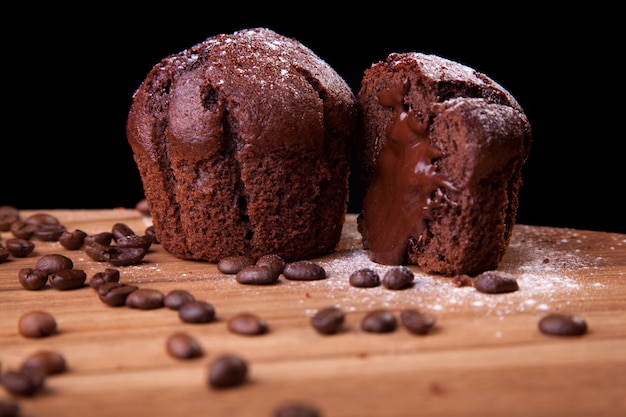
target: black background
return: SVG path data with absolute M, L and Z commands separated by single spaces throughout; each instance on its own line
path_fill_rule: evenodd
M 181 3 L 136 11 L 93 7 L 90 11 L 35 8 L 36 18 L 29 9 L 4 18 L 4 128 L 0 150 L 1 171 L 0 202 L 25 209 L 133 207 L 143 196 L 141 181 L 125 136 L 125 122 L 133 93 L 153 66 L 167 55 L 178 52 L 213 35 L 262 25 L 302 42 L 337 70 L 357 94 L 364 69 L 392 52 L 418 51 L 437 54 L 470 66 L 490 76 L 513 94 L 523 107 L 533 127 L 533 141 L 520 196 L 518 223 L 626 233 L 623 204 L 626 160 L 623 155 L 624 129 L 618 130 L 624 106 L 620 104 L 623 88 L 619 28 L 610 22 L 620 14 L 615 10 L 548 11 L 509 7 L 504 11 L 476 7 L 460 10 L 449 5 L 431 10 L 416 2 L 411 5 L 388 3 L 371 12 L 341 13 L 332 6 L 299 3 L 288 7 L 263 6 L 254 11 L 240 3 L 222 6 L 222 11 L 196 10 Z M 350 212 L 359 211 L 363 190 L 357 174 L 351 180 Z

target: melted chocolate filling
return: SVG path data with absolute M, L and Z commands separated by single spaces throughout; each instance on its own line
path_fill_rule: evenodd
M 414 239 L 419 243 L 427 226 L 427 221 L 433 219 L 433 210 L 443 205 L 446 200 L 441 187 L 454 188 L 444 175 L 437 173 L 433 162 L 444 155 L 441 151 L 431 146 L 428 133 L 429 123 L 427 119 L 421 121 L 410 112 L 403 99 L 409 88 L 409 82 L 405 82 L 379 93 L 378 98 L 381 105 L 391 107 L 395 110 L 394 118 L 387 127 L 387 140 L 381 148 L 376 167 L 376 174 L 366 193 L 364 201 L 364 218 L 368 239 L 370 260 L 381 264 L 396 265 L 405 263 L 409 240 Z

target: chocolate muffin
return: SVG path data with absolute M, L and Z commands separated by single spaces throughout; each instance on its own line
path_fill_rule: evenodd
M 229 255 L 244 255 L 256 258 L 266 254 L 278 254 L 288 261 L 315 257 L 332 252 L 339 240 L 347 209 L 350 149 L 357 127 L 356 97 L 345 81 L 323 60 L 296 39 L 286 37 L 266 28 L 255 28 L 214 36 L 179 53 L 166 57 L 153 67 L 134 94 L 127 121 L 127 137 L 140 174 L 158 240 L 167 251 L 180 258 L 216 262 Z
M 367 186 L 363 209 L 358 219 L 358 226 L 371 259 L 382 264 L 418 264 L 425 272 L 449 275 L 477 273 L 497 267 L 507 249 L 513 229 L 519 202 L 518 195 L 522 180 L 521 171 L 528 157 L 531 141 L 531 126 L 520 105 L 509 92 L 486 75 L 464 65 L 437 56 L 418 53 L 392 53 L 383 61 L 375 63 L 365 71 L 357 97 L 362 129 L 357 147 Z

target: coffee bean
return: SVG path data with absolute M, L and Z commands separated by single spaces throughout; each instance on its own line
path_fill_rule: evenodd
M 14 401 L 5 400 L 0 398 L 0 416 L 5 417 L 20 417 L 21 413 L 21 409 L 18 403 Z M 1 386 L 1 380 L 0 383 Z
M 113 240 L 113 234 L 110 232 L 102 232 L 95 234 L 86 236 L 84 239 L 84 245 L 89 245 L 95 242 L 106 246 L 110 245 Z
M 516 278 L 512 275 L 501 271 L 485 271 L 474 278 L 474 287 L 479 291 L 485 293 L 502 293 L 517 291 L 519 288 Z
M 62 373 L 67 371 L 67 364 L 63 355 L 56 351 L 48 350 L 41 350 L 29 355 L 23 362 L 21 366 L 22 369 L 29 368 L 38 368 L 43 369 L 46 375 L 50 375 Z
M 16 238 L 10 238 L 5 241 L 6 248 L 14 257 L 21 258 L 26 257 L 32 253 L 36 245 L 31 240 Z
M 538 324 L 539 329 L 542 333 L 559 336 L 579 336 L 585 334 L 587 331 L 587 323 L 583 317 L 577 315 L 562 313 L 550 313 L 541 319 Z
M 140 212 L 143 216 L 147 216 L 147 217 L 151 216 L 149 206 L 147 202 L 147 199 L 143 198 L 136 203 L 135 209 Z
M 80 249 L 83 245 L 86 237 L 87 237 L 87 233 L 79 229 L 77 229 L 71 232 L 69 231 L 64 231 L 60 236 L 58 240 L 61 245 L 66 249 L 71 250 L 76 250 Z
M 156 234 L 156 230 L 154 226 L 152 225 L 150 226 L 148 226 L 145 230 L 145 235 L 151 240 L 153 244 L 159 244 L 159 242 L 158 238 Z
M 236 278 L 237 282 L 241 284 L 254 285 L 268 285 L 273 284 L 277 282 L 279 278 L 279 274 L 275 274 L 269 266 L 262 266 L 254 265 L 252 266 L 245 267 L 236 274 Z
M 188 359 L 197 358 L 203 356 L 203 349 L 196 339 L 186 333 L 178 331 L 169 336 L 166 342 L 166 351 L 171 356 L 178 359 Z
M 387 333 L 396 330 L 397 326 L 397 319 L 392 311 L 385 309 L 381 309 L 368 312 L 361 321 L 361 329 L 367 332 L 378 333 Z
M 322 417 L 320 410 L 314 406 L 310 404 L 302 402 L 290 402 L 281 404 L 275 408 L 273 415 L 275 417 Z
M 148 236 L 135 234 L 135 235 L 124 236 L 117 238 L 117 248 L 142 248 L 146 250 L 149 250 L 152 244 L 152 240 Z
M 57 322 L 53 315 L 45 311 L 34 310 L 24 314 L 19 318 L 18 325 L 18 331 L 23 337 L 34 338 L 47 337 L 57 332 Z
M 258 335 L 266 333 L 268 328 L 266 322 L 257 315 L 250 313 L 240 313 L 228 319 L 227 326 L 228 330 L 234 333 L 244 335 Z
M 164 306 L 164 300 L 165 296 L 164 293 L 159 290 L 151 288 L 139 288 L 127 295 L 126 304 L 128 307 L 145 310 L 160 308 Z
M 90 287 L 97 289 L 101 285 L 108 282 L 112 282 L 117 283 L 120 279 L 120 270 L 113 268 L 107 268 L 103 271 L 101 271 L 94 274 L 89 281 Z
M 313 328 L 322 334 L 334 334 L 340 331 L 345 319 L 345 314 L 341 309 L 335 306 L 329 306 L 331 307 L 326 307 L 319 310 L 312 316 L 310 322 Z
M 61 223 L 57 217 L 52 215 L 48 213 L 44 213 L 40 212 L 41 213 L 36 213 L 29 216 L 25 219 L 26 224 L 31 224 L 37 226 L 43 226 L 47 225 L 49 226 L 60 225 Z
M 10 253 L 0 242 L 0 262 L 4 262 L 5 261 L 9 258 Z
M 196 300 L 195 298 L 191 293 L 186 290 L 182 289 L 174 289 L 167 293 L 165 297 L 164 302 L 165 306 L 173 310 L 179 310 L 182 305 L 187 302 Z
M 30 268 L 26 267 L 19 270 L 18 275 L 20 284 L 26 289 L 31 290 L 39 290 L 43 288 L 48 281 L 48 274 L 42 270 Z
M 19 220 L 21 221 L 19 211 L 16 207 L 8 205 L 2 205 L 0 208 L 0 231 L 5 232 L 10 230 L 11 224 Z
M 87 276 L 84 270 L 76 269 L 67 269 L 55 272 L 49 275 L 49 281 L 53 288 L 60 290 L 71 290 L 81 288 L 84 284 L 86 280 Z
M 73 261 L 68 257 L 64 255 L 58 254 L 46 254 L 39 258 L 35 265 L 35 269 L 38 269 L 43 271 L 49 275 L 62 270 L 68 269 L 72 269 L 74 266 Z
M 368 268 L 362 268 L 352 273 L 349 278 L 349 282 L 351 286 L 366 288 L 380 286 L 381 282 L 379 275 L 372 269 Z
M 65 226 L 59 224 L 55 225 L 41 225 L 36 228 L 33 233 L 33 238 L 35 238 L 43 241 L 54 242 L 58 241 L 62 235 L 66 230 Z
M 134 230 L 124 223 L 115 223 L 112 227 L 112 228 L 111 232 L 115 241 L 118 241 L 120 238 L 128 236 L 135 235 L 135 234 Z
M 214 321 L 216 317 L 214 307 L 209 303 L 205 301 L 194 300 L 185 303 L 179 308 L 178 313 L 179 317 L 183 322 L 192 323 L 206 323 Z
M 250 266 L 254 265 L 254 260 L 250 257 L 238 255 L 233 255 L 235 256 L 230 256 L 220 259 L 217 265 L 219 271 L 225 274 L 236 274 L 244 268 Z
M 32 239 L 34 232 L 37 228 L 37 225 L 29 224 L 22 220 L 18 220 L 11 223 L 10 227 L 10 231 L 14 237 L 18 238 L 27 239 Z
M 14 395 L 27 397 L 32 396 L 43 387 L 45 380 L 45 372 L 41 369 L 35 368 L 31 369 L 27 368 L 26 369 L 14 370 L 10 370 L 3 373 L 0 381 L 7 391 Z
M 268 254 L 262 256 L 257 260 L 256 265 L 259 266 L 268 266 L 272 271 L 272 273 L 278 276 L 282 273 L 286 265 L 285 261 L 280 255 L 274 254 Z
M 134 291 L 138 290 L 138 286 L 117 282 L 105 282 L 96 288 L 99 298 L 101 301 L 110 306 L 122 306 L 126 305 L 126 299 Z
M 393 290 L 397 290 L 405 288 L 412 284 L 414 280 L 414 273 L 408 268 L 404 266 L 399 266 L 390 269 L 386 272 L 383 278 L 382 283 L 385 288 Z
M 85 245 L 84 249 L 86 254 L 95 261 L 102 262 L 107 262 L 115 266 L 125 266 L 138 264 L 143 259 L 147 252 L 146 248 L 138 247 L 120 247 L 116 245 L 104 245 L 94 241 Z
M 292 280 L 318 280 L 326 278 L 326 272 L 320 265 L 312 261 L 302 260 L 286 264 L 283 273 L 286 278 Z
M 433 314 L 425 312 L 421 312 L 416 309 L 406 309 L 401 311 L 400 316 L 400 320 L 404 327 L 412 333 L 422 335 L 427 334 L 434 325 L 436 320 Z
M 216 358 L 209 366 L 209 370 L 208 381 L 210 386 L 214 388 L 226 388 L 236 386 L 241 384 L 246 381 L 248 370 L 248 366 L 246 361 L 238 355 L 230 354 L 226 354 Z

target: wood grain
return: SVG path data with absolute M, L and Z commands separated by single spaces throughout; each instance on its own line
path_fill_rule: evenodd
M 43 253 L 61 253 L 73 259 L 76 268 L 84 269 L 89 277 L 111 266 L 90 260 L 82 250 L 67 251 L 56 242 L 38 242 L 32 255 L 0 263 L 0 363 L 4 371 L 18 367 L 28 354 L 41 349 L 57 350 L 65 356 L 69 372 L 48 377 L 44 390 L 30 398 L 14 397 L 0 388 L 0 401 L 18 401 L 23 416 L 103 416 L 142 415 L 271 416 L 278 404 L 299 399 L 318 406 L 324 417 L 343 416 L 617 416 L 626 413 L 626 235 L 566 229 L 517 225 L 510 247 L 500 268 L 517 276 L 521 290 L 505 294 L 482 294 L 470 286 L 456 287 L 451 278 L 428 275 L 412 266 L 417 278 L 413 287 L 398 291 L 377 288 L 361 289 L 348 286 L 348 274 L 361 267 L 374 267 L 382 274 L 385 268 L 369 262 L 360 247 L 354 215 L 349 215 L 336 253 L 316 260 L 327 269 L 328 279 L 312 282 L 289 281 L 282 277 L 276 286 L 249 286 L 238 284 L 232 276 L 221 274 L 214 264 L 176 259 L 155 244 L 139 266 L 119 267 L 122 281 L 167 292 L 180 287 L 215 306 L 218 320 L 207 324 L 184 324 L 172 309 L 140 310 L 124 307 L 110 307 L 102 303 L 90 287 L 64 292 L 49 287 L 31 292 L 19 286 L 18 269 L 32 266 Z M 364 313 L 380 307 L 398 312 L 407 306 L 432 312 L 438 320 L 432 333 L 424 336 L 413 335 L 401 327 L 391 334 L 368 334 L 359 328 Z M 107 210 L 49 210 L 70 230 L 78 228 L 90 234 L 110 230 L 113 224 L 120 221 L 142 234 L 149 223 L 133 209 Z M 215 390 L 206 385 L 208 365 L 219 353 L 237 352 L 249 362 L 249 382 L 233 389 Z M 551 311 L 573 312 L 586 318 L 590 331 L 582 337 L 558 337 L 541 334 L 536 326 L 541 317 Z M 44 339 L 27 339 L 18 334 L 17 321 L 24 312 L 36 309 L 46 310 L 56 317 L 60 332 Z M 202 358 L 184 361 L 167 356 L 164 342 L 171 333 L 183 330 L 197 338 L 206 352 Z M 319 335 L 309 324 L 311 314 L 327 305 L 341 306 L 347 314 L 344 330 L 337 335 Z M 261 336 L 241 336 L 229 332 L 225 321 L 235 313 L 251 311 L 266 319 L 270 332 Z M 4 231 L 1 242 L 12 236 Z

